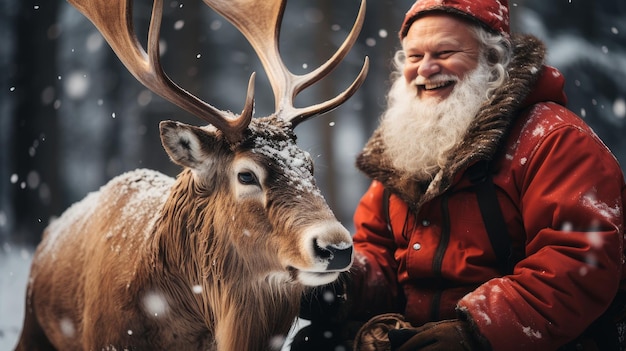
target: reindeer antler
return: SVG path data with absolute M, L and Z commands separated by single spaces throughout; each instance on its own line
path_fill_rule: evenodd
M 231 143 L 235 143 L 243 139 L 243 133 L 251 121 L 254 105 L 254 73 L 250 76 L 245 106 L 240 116 L 217 109 L 184 90 L 169 79 L 162 69 L 159 54 L 159 35 L 162 16 L 163 0 L 154 0 L 152 16 L 148 35 L 147 52 L 143 49 L 134 32 L 132 18 L 132 0 L 67 0 L 93 22 L 125 66 L 141 83 L 164 98 L 220 129 Z M 241 31 L 256 51 L 268 75 L 275 97 L 276 113 L 283 119 L 291 122 L 293 127 L 305 119 L 328 111 L 340 105 L 356 92 L 363 82 L 368 71 L 369 61 L 367 57 L 358 76 L 348 88 L 334 98 L 318 104 L 304 108 L 296 108 L 292 103 L 297 94 L 329 74 L 345 57 L 356 41 L 364 20 L 366 0 L 362 0 L 359 13 L 351 31 L 339 49 L 329 60 L 313 71 L 303 75 L 295 75 L 288 70 L 279 55 L 278 41 L 286 0 L 204 0 L 204 2 L 230 21 Z
M 293 101 L 297 94 L 329 74 L 345 57 L 356 41 L 364 20 L 366 0 L 362 0 L 358 15 L 351 31 L 335 54 L 326 62 L 315 70 L 303 75 L 295 75 L 287 69 L 280 57 L 278 43 L 281 22 L 287 0 L 204 0 L 205 3 L 233 23 L 252 45 L 260 59 L 266 71 L 274 92 L 276 112 L 282 118 L 291 122 L 294 127 L 299 123 L 308 118 L 328 111 L 340 105 L 356 92 L 365 79 L 369 65 L 369 61 L 367 57 L 359 74 L 350 86 L 336 97 L 325 102 L 304 108 L 297 108 L 293 106 Z
M 132 14 L 132 0 L 67 0 L 93 22 L 125 66 L 141 83 L 157 94 L 220 129 L 231 143 L 235 143 L 242 139 L 244 131 L 250 123 L 252 117 L 254 101 L 254 72 L 249 81 L 246 102 L 243 112 L 237 117 L 230 112 L 217 109 L 181 88 L 169 79 L 162 69 L 159 56 L 159 37 L 162 14 L 163 0 L 154 0 L 152 16 L 148 34 L 147 53 L 138 41 L 133 29 Z

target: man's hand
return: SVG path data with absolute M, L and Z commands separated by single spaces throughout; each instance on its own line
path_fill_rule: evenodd
M 470 329 L 469 325 L 465 322 L 458 320 L 444 320 L 446 321 L 434 322 L 425 324 L 421 327 L 413 329 L 403 329 L 393 330 L 389 332 L 389 337 L 393 351 L 474 351 L 479 350 L 478 342 Z

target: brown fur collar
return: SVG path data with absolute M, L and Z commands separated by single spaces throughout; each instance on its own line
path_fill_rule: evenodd
M 539 78 L 545 55 L 545 47 L 537 38 L 525 35 L 513 35 L 512 40 L 514 52 L 509 69 L 509 79 L 495 94 L 494 98 L 483 106 L 468 130 L 466 138 L 454 151 L 446 166 L 438 172 L 429 184 L 423 184 L 415 175 L 407 174 L 394 169 L 385 151 L 385 144 L 380 132 L 380 128 L 375 131 L 357 159 L 356 164 L 359 169 L 372 179 L 380 181 L 383 185 L 406 202 L 413 211 L 417 212 L 421 205 L 446 191 L 450 186 L 456 175 L 478 160 L 489 160 L 493 158 L 500 143 L 516 117 L 518 111 L 524 107 L 523 102 Z

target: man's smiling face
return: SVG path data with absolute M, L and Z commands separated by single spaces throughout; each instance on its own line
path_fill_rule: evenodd
M 406 58 L 403 73 L 407 83 L 415 85 L 417 89 L 417 98 L 425 100 L 430 98 L 434 102 L 442 100 L 449 96 L 459 80 L 464 79 L 466 75 L 477 67 L 480 49 L 478 40 L 474 36 L 472 26 L 464 21 L 453 16 L 441 13 L 433 13 L 417 19 L 411 26 L 403 42 L 403 48 Z

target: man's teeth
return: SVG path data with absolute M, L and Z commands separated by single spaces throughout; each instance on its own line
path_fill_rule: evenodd
M 434 83 L 424 84 L 424 87 L 426 90 L 430 90 L 440 88 L 445 86 L 449 84 L 451 82 L 447 81 L 443 81 L 445 82 L 438 82 Z

